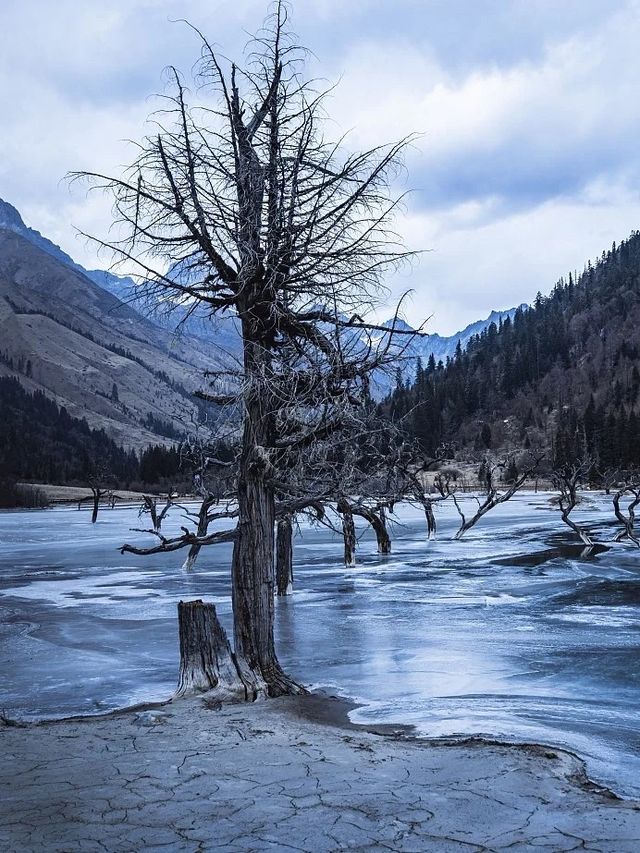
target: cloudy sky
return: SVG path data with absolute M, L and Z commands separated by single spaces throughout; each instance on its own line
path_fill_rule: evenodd
M 549 290 L 556 280 L 640 226 L 640 0 L 293 0 L 295 30 L 316 55 L 311 72 L 340 83 L 330 103 L 336 129 L 350 129 L 352 145 L 369 146 L 415 131 L 423 135 L 408 156 L 407 184 L 413 191 L 400 226 L 410 247 L 427 250 L 414 267 L 389 282 L 396 293 L 411 286 L 415 291 L 407 315 L 413 323 L 430 315 L 429 329 L 448 334 L 496 308 L 508 308 Z M 162 69 L 171 62 L 188 73 L 199 49 L 190 30 L 171 20 L 187 17 L 232 55 L 241 53 L 246 36 L 261 21 L 267 0 L 5 0 L 0 0 L 0 196 L 18 207 L 28 224 L 43 232 L 87 267 L 107 265 L 76 233 L 76 227 L 104 237 L 111 221 L 109 200 L 71 188 L 61 179 L 71 169 L 114 171 L 133 157 L 125 140 L 141 138 L 154 93 L 162 90 Z

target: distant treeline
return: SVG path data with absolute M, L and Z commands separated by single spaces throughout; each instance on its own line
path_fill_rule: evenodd
M 459 346 L 456 355 L 445 364 L 431 359 L 425 364 L 418 362 L 414 381 L 406 383 L 399 376 L 395 390 L 382 406 L 394 419 L 402 418 L 427 454 L 435 454 L 443 445 L 459 451 L 533 447 L 544 448 L 557 464 L 589 454 L 605 467 L 640 463 L 638 428 L 640 409 L 640 232 L 634 232 L 629 239 L 603 254 L 596 264 L 589 263 L 581 274 L 561 279 L 547 298 L 539 294 L 533 305 L 472 338 L 464 352 Z
M 24 481 L 58 484 L 85 484 L 92 480 L 101 479 L 118 488 L 134 488 L 180 480 L 189 484 L 193 476 L 180 446 L 167 447 L 159 445 L 151 446 L 138 455 L 121 447 L 102 430 L 91 428 L 85 419 L 75 418 L 41 392 L 28 393 L 15 378 L 0 378 L 0 476 L 6 494 L 8 484 Z

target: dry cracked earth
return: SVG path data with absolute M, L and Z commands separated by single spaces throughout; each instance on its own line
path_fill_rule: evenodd
M 403 733 L 365 731 L 344 723 L 344 706 L 314 696 L 220 708 L 203 700 L 180 701 L 157 709 L 133 711 L 101 718 L 0 728 L 0 849 L 8 851 L 272 851 L 390 850 L 395 851 L 560 851 L 583 850 L 637 853 L 640 848 L 640 805 L 622 800 L 588 782 L 576 757 L 544 747 L 514 747 L 476 742 L 448 745 L 418 741 Z

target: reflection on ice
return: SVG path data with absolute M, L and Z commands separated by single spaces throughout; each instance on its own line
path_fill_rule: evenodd
M 423 512 L 404 507 L 390 557 L 378 557 L 372 535 L 363 534 L 356 568 L 341 567 L 341 544 L 327 531 L 304 528 L 296 541 L 294 596 L 277 602 L 276 627 L 280 653 L 287 667 L 305 682 L 362 700 L 352 719 L 365 722 L 413 723 L 423 735 L 484 734 L 499 738 L 534 740 L 565 745 L 586 757 L 591 773 L 618 791 L 640 795 L 640 748 L 637 713 L 640 702 L 640 562 L 635 548 L 612 543 L 611 515 L 603 495 L 591 497 L 583 519 L 606 546 L 588 554 L 569 540 L 545 494 L 520 496 L 490 515 L 460 543 L 450 541 L 456 526 L 455 509 L 438 507 L 438 539 L 427 543 Z M 4 678 L 0 685 L 0 706 L 7 715 L 30 717 L 89 713 L 171 694 L 177 671 L 176 602 L 199 597 L 215 602 L 223 623 L 230 628 L 229 545 L 204 550 L 192 574 L 181 572 L 182 554 L 133 559 L 117 550 L 138 522 L 134 508 L 102 513 L 96 526 L 89 525 L 86 511 L 67 510 L 0 514 L 0 659 Z M 178 514 L 168 519 L 168 531 L 182 523 Z

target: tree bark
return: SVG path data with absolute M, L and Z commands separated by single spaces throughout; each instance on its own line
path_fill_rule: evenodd
M 247 688 L 224 630 L 218 620 L 214 605 L 205 603 L 201 600 L 187 602 L 179 601 L 178 608 L 180 651 L 180 670 L 176 696 L 183 696 L 195 693 L 214 691 L 221 700 L 233 700 L 244 701 L 252 696 L 247 696 Z
M 275 502 L 273 491 L 265 484 L 265 477 L 270 465 L 268 449 L 274 442 L 272 416 L 264 380 L 269 371 L 269 364 L 265 361 L 264 348 L 249 341 L 251 336 L 245 329 L 245 372 L 250 379 L 246 398 L 242 450 L 239 462 L 238 494 L 238 523 L 232 558 L 232 599 L 234 618 L 234 643 L 236 655 L 246 681 L 254 678 L 256 694 L 262 692 L 270 696 L 307 692 L 283 671 L 276 655 L 273 630 L 274 614 L 274 558 Z M 249 321 L 244 321 L 248 326 L 256 322 L 254 313 Z
M 100 489 L 92 488 L 93 500 L 93 505 L 91 522 L 94 523 L 97 521 L 101 493 Z
M 277 592 L 278 596 L 286 596 L 292 591 L 293 585 L 293 526 L 291 517 L 287 515 L 280 518 L 277 524 L 276 549 L 276 574 Z
M 344 544 L 344 562 L 346 567 L 353 567 L 356 563 L 355 559 L 356 535 L 355 526 L 352 513 L 345 509 L 342 513 L 342 524 Z
M 387 554 L 391 553 L 391 541 L 383 516 L 371 510 L 358 508 L 353 510 L 354 514 L 357 514 L 364 518 L 371 526 L 375 532 L 377 543 L 377 549 L 380 554 Z
M 426 500 L 423 505 L 427 524 L 428 538 L 430 540 L 434 538 L 436 534 L 437 526 L 435 515 L 431 501 Z

